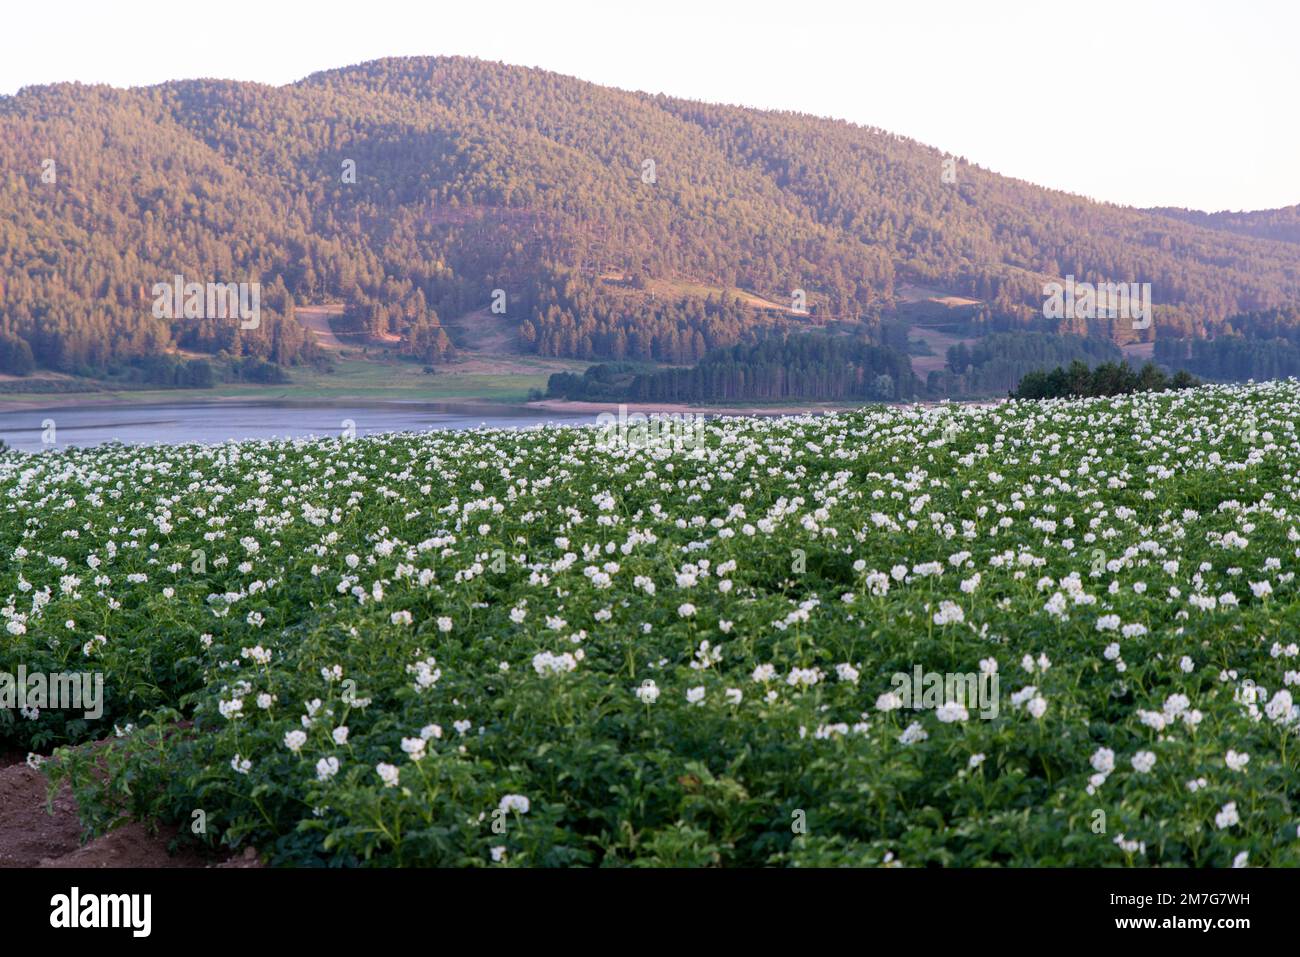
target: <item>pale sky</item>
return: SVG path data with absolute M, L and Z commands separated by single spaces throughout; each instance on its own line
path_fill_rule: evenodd
M 66 0 L 53 8 L 37 2 L 9 2 L 0 15 L 0 96 L 34 84 L 74 80 L 131 86 L 199 76 L 283 84 L 320 70 L 392 55 L 466 55 L 549 69 L 603 84 L 698 99 L 832 116 L 901 133 L 1006 175 L 1120 204 L 1182 206 L 1209 210 L 1266 208 L 1300 203 L 1300 54 L 1300 3 L 1295 0 L 950 0 L 747 0 L 641 0 L 634 2 L 419 0 L 156 2 Z

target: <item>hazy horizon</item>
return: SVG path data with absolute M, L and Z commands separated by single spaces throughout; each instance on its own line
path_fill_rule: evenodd
M 124 12 L 73 1 L 70 13 L 83 28 L 73 36 L 47 30 L 42 10 L 18 8 L 0 46 L 0 95 L 10 96 L 24 87 L 74 81 L 132 87 L 207 77 L 283 86 L 318 72 L 386 57 L 465 56 L 541 68 L 605 86 L 698 100 L 830 117 L 903 135 L 1004 175 L 1105 202 L 1144 208 L 1168 206 L 1208 211 L 1273 209 L 1300 203 L 1292 159 L 1300 152 L 1300 128 L 1280 121 L 1282 92 L 1300 86 L 1300 63 L 1285 50 L 1300 12 L 1275 3 L 1240 4 L 1229 19 L 1203 3 L 1127 5 L 1106 1 L 1090 6 L 1087 24 L 1071 14 L 1013 0 L 982 12 L 945 1 L 846 11 L 815 1 L 801 6 L 797 20 L 773 3 L 705 10 L 673 1 L 649 9 L 605 10 L 574 2 L 535 8 L 511 2 L 429 10 L 376 0 L 359 13 L 347 4 L 324 2 L 314 18 L 235 0 L 216 17 L 148 1 Z M 1116 57 L 1108 46 L 1118 40 L 1133 48 L 1133 55 Z M 229 21 L 242 27 L 228 42 L 217 42 Z M 121 50 L 138 51 L 143 37 L 149 55 L 123 57 Z

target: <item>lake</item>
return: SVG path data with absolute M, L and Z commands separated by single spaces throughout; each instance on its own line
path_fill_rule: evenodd
M 0 412 L 0 438 L 14 448 L 35 453 L 48 448 L 87 447 L 114 441 L 132 444 L 222 443 L 227 440 L 341 436 L 351 426 L 355 435 L 387 432 L 474 428 L 479 426 L 520 428 L 545 424 L 595 424 L 594 413 L 567 413 L 523 407 L 476 403 L 315 402 L 258 400 L 254 401 L 191 402 L 144 405 L 71 406 Z

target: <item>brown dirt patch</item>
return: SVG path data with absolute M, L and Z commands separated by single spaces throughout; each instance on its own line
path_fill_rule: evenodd
M 1121 346 L 1122 352 L 1125 358 L 1140 362 L 1152 361 L 1154 354 L 1154 341 L 1149 342 L 1131 342 Z
M 519 335 L 517 321 L 507 316 L 493 314 L 487 307 L 453 318 L 444 320 L 442 324 L 458 350 L 467 353 L 494 358 L 509 355 L 517 355 L 524 351 Z
M 43 775 L 20 763 L 0 769 L 0 867 L 37 867 L 45 860 L 58 858 L 75 851 L 80 845 L 81 826 L 78 819 L 75 801 L 66 786 L 55 796 L 52 813 L 46 813 L 46 782 Z
M 951 307 L 975 305 L 979 304 L 980 300 L 974 299 L 932 288 L 910 283 L 901 283 L 896 289 L 896 294 L 903 302 L 910 303 L 932 302 Z
M 342 304 L 333 304 L 329 305 L 295 306 L 295 319 L 312 332 L 318 345 L 327 350 L 335 351 L 346 347 L 333 330 L 331 319 L 341 315 L 344 308 Z
M 140 822 L 130 822 L 83 845 L 77 806 L 69 787 L 65 783 L 55 795 L 51 806 L 47 802 L 48 784 L 43 774 L 26 766 L 25 757 L 9 752 L 0 755 L 0 868 L 52 868 L 63 867 L 96 868 L 259 867 L 254 849 L 248 849 L 243 855 L 225 860 L 213 859 L 190 847 L 173 855 L 167 848 L 178 832 L 167 825 L 152 833 Z
M 913 371 L 924 380 L 931 371 L 941 370 L 947 366 L 947 348 L 964 342 L 970 345 L 978 340 L 953 336 L 935 328 L 913 323 L 909 333 L 910 337 L 924 341 L 932 351 L 931 355 L 911 356 Z

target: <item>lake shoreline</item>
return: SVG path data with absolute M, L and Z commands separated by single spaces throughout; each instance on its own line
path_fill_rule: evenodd
M 477 408 L 496 414 L 512 409 L 524 413 L 532 411 L 526 403 L 483 398 L 445 399 L 378 398 L 366 395 L 320 397 L 288 394 L 276 396 L 238 395 L 192 396 L 185 391 L 177 390 L 175 399 L 168 393 L 151 392 L 140 399 L 122 398 L 119 392 L 115 398 L 91 399 L 91 393 L 50 395 L 51 401 L 0 401 L 0 415 L 49 411 L 133 409 L 185 406 L 201 407 L 250 405 L 295 408 L 326 408 L 340 406 L 398 409 L 408 411 L 423 408 L 442 410 L 452 407 L 467 409 Z
M 560 413 L 586 413 L 594 416 L 604 413 L 618 414 L 620 409 L 625 409 L 627 413 L 658 414 L 682 414 L 719 415 L 731 417 L 758 416 L 812 415 L 849 411 L 862 408 L 865 403 L 836 405 L 830 404 L 780 404 L 755 406 L 733 405 L 698 405 L 681 403 L 627 402 L 605 402 L 559 399 L 543 399 L 527 403 L 527 408 Z
M 769 405 L 702 404 L 638 402 L 605 402 L 559 399 L 545 399 L 519 402 L 489 397 L 438 398 L 386 397 L 369 395 L 295 396 L 291 389 L 278 395 L 196 395 L 200 390 L 151 391 L 146 392 L 82 393 L 58 393 L 19 400 L 0 399 L 0 415 L 76 409 L 144 408 L 155 406 L 261 405 L 327 407 L 338 405 L 398 408 L 408 410 L 421 407 L 443 410 L 453 406 L 466 409 L 479 408 L 499 414 L 507 410 L 517 410 L 522 414 L 548 412 L 572 415 L 617 413 L 621 406 L 630 413 L 689 414 L 738 416 L 755 415 L 767 416 L 817 414 L 861 408 L 866 403 L 832 404 L 797 404 L 785 403 Z

